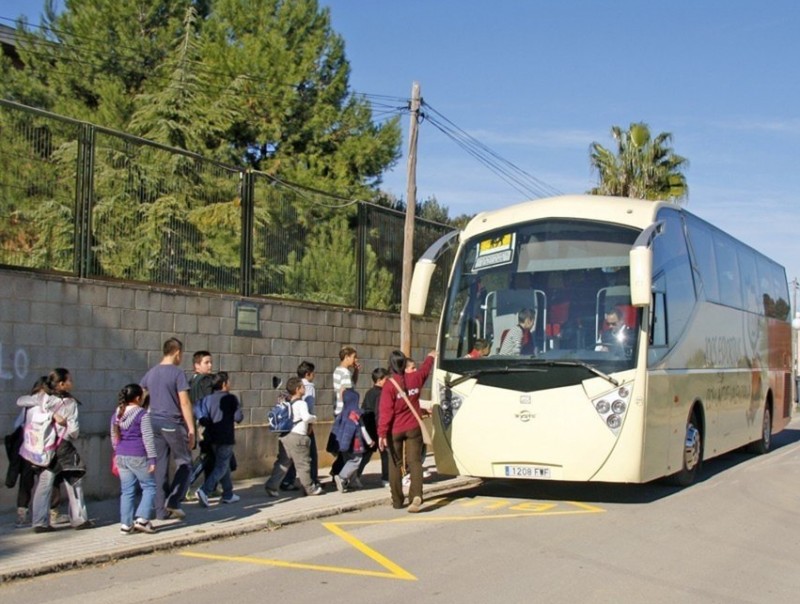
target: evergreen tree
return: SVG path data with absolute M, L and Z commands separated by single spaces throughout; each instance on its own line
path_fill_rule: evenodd
M 243 158 L 247 165 L 289 181 L 334 192 L 347 197 L 370 198 L 382 175 L 399 158 L 400 130 L 397 118 L 379 126 L 373 123 L 369 103 L 350 94 L 348 84 L 350 68 L 345 56 L 343 39 L 331 30 L 329 8 L 320 9 L 317 0 L 215 0 L 213 12 L 206 25 L 209 43 L 205 58 L 209 69 L 230 79 L 241 73 L 247 77 L 241 92 L 242 119 L 231 128 L 232 160 Z
M 0 90 L 3 97 L 46 109 L 59 114 L 126 131 L 133 109 L 134 97 L 155 84 L 154 72 L 164 60 L 175 38 L 182 29 L 186 10 L 192 4 L 191 0 L 138 0 L 134 2 L 109 2 L 105 0 L 70 0 L 61 13 L 56 13 L 54 0 L 47 0 L 40 30 L 27 33 L 19 29 L 17 33 L 19 55 L 25 66 L 23 70 L 4 69 Z
M 355 238 L 349 227 L 347 218 L 341 215 L 328 222 L 320 224 L 308 238 L 302 256 L 294 252 L 290 253 L 288 263 L 284 269 L 286 296 L 298 299 L 352 306 L 356 304 L 357 282 L 357 270 Z M 388 270 L 378 267 L 377 255 L 370 245 L 366 247 L 366 272 L 368 276 L 366 305 L 368 309 L 385 310 L 391 307 L 392 277 Z
M 383 172 L 399 158 L 400 130 L 397 118 L 380 125 L 373 122 L 369 103 L 349 93 L 349 67 L 342 38 L 331 30 L 329 9 L 319 7 L 318 0 L 141 0 L 115 3 L 104 0 L 72 0 L 56 15 L 52 0 L 48 0 L 41 33 L 18 31 L 19 53 L 26 69 L 16 70 L 5 60 L 0 81 L 0 96 L 122 131 L 146 132 L 191 151 L 207 154 L 210 149 L 217 160 L 265 171 L 280 178 L 347 196 L 369 199 L 379 184 Z M 186 10 L 195 7 L 196 22 L 186 25 Z M 184 37 L 182 53 L 174 54 L 173 40 Z M 152 109 L 144 106 L 145 101 L 155 101 Z M 168 101 L 177 103 L 170 114 Z M 184 119 L 195 110 L 194 121 Z

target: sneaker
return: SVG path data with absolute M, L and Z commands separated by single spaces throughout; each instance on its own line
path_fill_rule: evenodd
M 312 489 L 307 495 L 312 496 L 316 496 L 321 495 L 324 493 L 324 489 L 320 486 L 322 485 L 318 485 Z
M 34 526 L 33 529 L 35 533 L 47 533 L 56 531 L 57 530 L 53 527 L 48 525 L 46 526 Z
M 409 505 L 407 511 L 410 513 L 418 513 L 421 509 L 422 501 L 420 497 L 416 496 Z
M 430 478 L 432 475 L 432 473 L 427 469 L 426 468 L 423 472 L 423 478 Z
M 281 495 L 280 494 L 277 490 L 269 488 L 265 486 L 265 490 L 267 495 L 270 497 L 278 497 Z
M 293 482 L 291 483 L 282 483 L 279 488 L 284 491 L 295 491 L 299 490 L 299 487 Z
M 87 520 L 82 523 L 73 527 L 76 530 L 85 530 L 89 529 L 94 528 L 95 524 L 91 521 Z
M 167 517 L 169 519 L 176 519 L 181 520 L 185 519 L 186 513 L 180 508 L 174 508 L 166 507 Z
M 124 524 L 120 524 L 120 533 L 123 534 L 132 534 L 133 530 L 133 527 Z
M 149 520 L 145 520 L 140 518 L 135 521 L 133 528 L 135 531 L 150 534 L 157 532 Z
M 196 491 L 192 490 L 189 490 L 186 495 L 184 499 L 184 501 L 188 501 L 189 502 L 197 500 L 197 498 Z
M 337 490 L 343 494 L 346 490 L 346 483 L 338 474 L 334 476 L 334 481 L 336 485 Z
M 51 525 L 68 523 L 70 521 L 69 516 L 64 514 L 60 514 L 57 509 L 52 509 L 49 511 L 50 521 Z
M 221 503 L 226 504 L 232 504 L 237 502 L 240 501 L 240 497 L 236 494 L 232 494 L 229 498 L 223 498 L 221 499 Z
M 209 507 L 209 501 L 208 496 L 202 489 L 198 489 L 196 492 L 197 499 L 200 504 L 204 507 Z
M 27 508 L 19 507 L 17 509 L 17 513 L 15 525 L 15 528 L 23 528 L 28 525 L 27 516 L 28 510 Z

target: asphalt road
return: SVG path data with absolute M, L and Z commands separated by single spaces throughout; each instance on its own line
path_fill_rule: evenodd
M 800 430 L 790 429 L 776 436 L 774 452 L 762 457 L 736 452 L 705 464 L 699 483 L 683 490 L 657 483 L 645 485 L 584 485 L 561 483 L 496 481 L 427 502 L 424 512 L 414 515 L 385 506 L 177 550 L 0 586 L 2 604 L 58 602 L 68 604 L 161 602 L 203 604 L 266 602 L 499 602 L 795 603 L 800 596 Z

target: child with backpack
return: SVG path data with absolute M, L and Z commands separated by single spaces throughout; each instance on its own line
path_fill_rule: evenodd
M 30 524 L 28 517 L 29 508 L 32 502 L 37 471 L 37 467 L 19 454 L 23 441 L 23 433 L 30 407 L 23 407 L 14 423 L 15 431 L 7 438 L 6 447 L 9 459 L 9 469 L 5 484 L 9 488 L 14 488 L 18 477 L 19 483 L 17 497 L 17 517 L 14 528 L 23 528 Z M 68 517 L 59 514 L 58 510 L 61 499 L 60 492 L 63 475 L 58 474 L 55 479 L 51 493 L 50 524 L 55 524 L 68 521 Z M 47 376 L 41 376 L 34 384 L 30 392 L 30 397 L 46 391 Z
M 218 372 L 211 378 L 212 393 L 203 399 L 205 413 L 199 420 L 201 425 L 205 428 L 204 439 L 211 449 L 215 464 L 202 486 L 196 492 L 199 503 L 206 508 L 209 504 L 209 497 L 218 482 L 222 488 L 221 503 L 228 504 L 239 501 L 239 496 L 233 493 L 233 486 L 231 478 L 231 463 L 235 442 L 235 423 L 240 423 L 243 419 L 243 412 L 238 398 L 230 392 L 229 377 L 227 372 Z
M 69 501 L 69 513 L 71 526 L 77 530 L 92 528 L 94 524 L 89 520 L 83 496 L 82 478 L 85 473 L 72 443 L 79 436 L 78 401 L 70 394 L 74 381 L 66 368 L 57 368 L 49 373 L 45 387 L 46 391 L 32 396 L 21 397 L 16 403 L 21 407 L 29 407 L 20 454 L 40 468 L 33 499 L 32 521 L 34 532 L 41 533 L 56 530 L 51 524 L 49 511 L 52 490 L 57 474 L 65 472 L 65 486 Z
M 150 418 L 143 400 L 144 390 L 138 384 L 130 383 L 119 391 L 117 408 L 111 420 L 111 439 L 121 484 L 120 507 L 120 533 L 129 534 L 134 532 L 151 533 L 156 532 L 151 521 L 156 491 L 155 472 L 156 450 Z M 141 490 L 142 494 L 140 502 L 134 513 L 137 485 Z
M 343 465 L 339 473 L 333 477 L 338 491 L 344 493 L 351 489 L 351 483 L 355 482 L 364 452 L 375 444 L 361 421 L 361 410 L 359 406 L 359 395 L 354 389 L 348 389 L 343 392 L 343 407 L 341 413 L 335 418 L 332 430 L 339 446 L 339 452 L 343 461 Z
M 314 485 L 311 480 L 310 467 L 311 460 L 310 447 L 311 440 L 308 435 L 309 425 L 316 421 L 316 416 L 309 413 L 307 403 L 304 399 L 305 390 L 301 377 L 291 377 L 287 382 L 286 388 L 290 396 L 291 422 L 290 430 L 282 432 L 279 438 L 279 454 L 271 475 L 265 484 L 265 490 L 270 497 L 279 497 L 278 488 L 290 465 L 293 461 L 300 482 L 307 495 L 321 495 L 324 491 L 320 485 Z

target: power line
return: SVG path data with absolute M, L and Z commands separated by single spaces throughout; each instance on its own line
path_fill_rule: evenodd
M 423 100 L 423 105 L 427 110 L 424 118 L 468 153 L 523 195 L 535 197 L 544 197 L 561 194 L 559 190 L 524 170 L 510 161 L 506 159 L 458 126 L 428 103 Z

